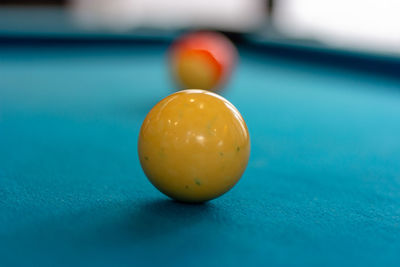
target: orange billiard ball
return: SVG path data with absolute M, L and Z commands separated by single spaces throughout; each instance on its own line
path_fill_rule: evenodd
M 213 91 L 217 91 L 225 85 L 229 78 L 232 72 L 237 59 L 237 51 L 234 45 L 229 39 L 220 33 L 207 31 L 201 31 L 188 34 L 180 38 L 171 46 L 170 53 L 171 70 L 174 79 L 182 89 L 186 89 L 193 88 Z
M 146 175 L 152 184 L 164 194 L 174 199 L 185 202 L 203 202 L 216 198 L 229 190 L 238 182 L 245 170 L 249 159 L 250 149 L 250 139 L 246 124 L 238 110 L 224 98 L 214 93 L 203 90 L 183 90 L 168 96 L 155 105 L 145 118 L 140 131 L 138 143 L 138 152 L 141 165 Z

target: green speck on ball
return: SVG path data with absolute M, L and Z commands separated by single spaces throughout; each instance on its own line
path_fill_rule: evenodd
M 201 182 L 199 178 L 195 178 L 194 180 L 196 184 L 196 185 L 200 186 L 201 184 Z
M 240 151 L 240 147 L 238 146 L 236 149 L 237 153 L 238 152 Z

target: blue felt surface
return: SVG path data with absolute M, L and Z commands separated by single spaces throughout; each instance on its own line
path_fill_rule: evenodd
M 225 95 L 240 110 L 248 125 L 252 141 L 251 159 L 244 177 L 234 189 L 222 197 L 204 205 L 184 205 L 169 200 L 153 188 L 142 173 L 137 156 L 136 145 L 139 128 L 147 112 L 161 97 L 171 93 L 173 88 L 165 64 L 165 46 L 56 46 L 0 47 L 0 266 L 29 266 L 112 265 L 139 266 L 147 264 L 185 266 L 257 265 L 268 266 L 400 266 L 400 89 L 400 81 L 377 76 L 270 57 L 242 49 L 240 63 Z

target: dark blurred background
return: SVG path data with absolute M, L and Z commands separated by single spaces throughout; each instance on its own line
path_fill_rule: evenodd
M 123 36 L 128 37 L 133 34 L 141 33 L 158 35 L 166 32 L 206 28 L 238 35 L 249 34 L 272 41 L 319 45 L 326 47 L 386 54 L 398 56 L 400 49 L 400 15 L 400 1 L 392 0 L 373 1 L 369 0 L 329 0 L 325 1 L 311 0 L 226 0 L 222 1 L 206 0 L 187 1 L 175 0 L 52 0 L 2 0 L 0 4 L 0 34 L 14 36 L 30 34 L 52 36 L 62 35 L 97 36 Z

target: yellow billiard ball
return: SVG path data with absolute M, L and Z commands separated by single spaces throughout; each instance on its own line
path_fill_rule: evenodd
M 208 91 L 191 89 L 180 91 L 168 96 L 155 105 L 145 118 L 140 131 L 138 143 L 138 152 L 141 165 L 146 175 L 152 184 L 163 193 L 174 199 L 185 202 L 203 202 L 216 198 L 231 189 L 239 180 L 244 172 L 247 165 L 250 153 L 250 138 L 246 124 L 238 110 L 228 101 L 222 97 Z

